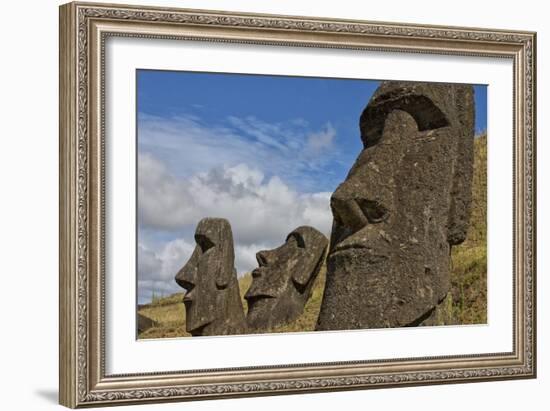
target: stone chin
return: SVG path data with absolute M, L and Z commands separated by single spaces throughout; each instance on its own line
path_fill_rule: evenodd
M 292 291 L 293 284 L 287 284 L 285 289 L 281 293 L 276 295 L 272 293 L 265 292 L 259 287 L 253 287 L 246 293 L 245 298 L 248 304 L 247 323 L 250 328 L 259 332 L 265 331 L 277 326 L 284 324 L 292 320 L 300 314 L 303 308 L 303 302 L 299 297 L 298 291 Z
M 188 313 L 186 320 L 186 331 L 193 335 L 202 335 L 201 332 L 205 330 L 205 328 L 213 322 L 213 319 L 200 318 L 198 315 L 194 314 L 195 310 L 191 302 L 184 301 L 184 305 L 187 313 Z
M 244 297 L 247 302 L 248 307 L 247 322 L 250 327 L 261 329 L 265 329 L 270 327 L 270 322 L 271 316 L 266 317 L 266 313 L 273 313 L 277 307 L 281 297 L 280 293 L 274 293 L 272 288 L 267 286 L 263 283 L 258 281 L 258 279 L 263 279 L 274 275 L 273 268 L 259 267 L 252 271 L 253 282 Z M 280 285 L 277 290 L 280 292 Z
M 383 244 L 375 244 L 372 248 L 363 246 L 336 247 L 327 258 L 327 268 L 331 273 L 331 277 L 327 279 L 326 295 L 330 298 L 339 297 L 339 310 L 334 312 L 334 320 L 321 317 L 316 330 L 361 329 L 411 326 L 420 324 L 424 318 L 425 313 L 428 317 L 438 301 L 427 294 L 431 292 L 428 284 L 423 284 L 420 290 L 425 290 L 426 296 L 416 296 L 408 293 L 401 287 L 399 282 L 400 274 L 411 270 L 419 272 L 419 267 L 409 264 L 407 260 L 402 260 L 384 250 Z M 340 298 L 349 294 L 350 289 L 355 290 L 363 298 Z M 350 279 L 350 273 L 360 273 L 360 278 Z
M 193 329 L 187 329 L 187 332 L 193 336 L 193 337 L 197 336 L 201 336 L 210 335 L 208 331 L 208 327 L 213 323 L 210 322 L 205 324 L 198 327 L 194 327 Z
M 267 311 L 271 311 L 275 310 L 278 302 L 277 298 L 267 295 L 248 295 L 244 297 L 247 301 L 248 307 L 247 322 L 249 326 L 258 329 L 269 328 L 270 324 L 266 324 L 266 320 L 263 313 Z

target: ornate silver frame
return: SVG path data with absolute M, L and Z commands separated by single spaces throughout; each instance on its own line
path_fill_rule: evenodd
M 321 19 L 314 18 L 83 3 L 70 3 L 60 7 L 60 403 L 69 407 L 98 406 L 119 404 L 294 393 L 525 378 L 536 377 L 535 236 L 535 102 L 536 34 L 527 32 Z M 514 60 L 514 237 L 514 348 L 512 352 L 479 355 L 281 366 L 132 375 L 106 375 L 104 364 L 104 319 L 103 312 L 104 274 L 104 183 L 103 76 L 105 39 L 110 36 L 122 36 L 294 46 L 321 47 L 499 57 Z

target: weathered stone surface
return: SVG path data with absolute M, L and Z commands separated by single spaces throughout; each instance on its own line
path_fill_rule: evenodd
M 474 106 L 472 86 L 463 85 L 394 82 L 383 82 L 370 101 L 359 120 L 364 148 L 344 181 L 331 196 L 331 206 L 334 219 L 327 265 L 327 277 L 324 295 L 317 326 L 318 330 L 394 327 L 419 325 L 431 317 L 436 307 L 445 297 L 450 287 L 450 247 L 465 240 L 469 218 L 473 164 Z
M 154 327 L 156 325 L 155 321 L 154 321 L 150 318 L 138 313 L 137 316 L 138 333 L 141 333 L 145 331 L 150 328 Z
M 315 228 L 303 226 L 294 230 L 288 235 L 285 243 L 276 249 L 260 251 L 256 256 L 259 266 L 252 273 L 253 281 L 245 296 L 248 306 L 247 321 L 250 331 L 261 332 L 289 322 L 297 318 L 303 311 L 305 305 L 311 295 L 312 286 L 323 262 L 328 244 L 327 238 Z
M 190 259 L 175 277 L 176 282 L 187 291 L 184 296 L 184 303 L 186 310 L 186 330 L 194 336 L 209 335 L 225 335 L 242 333 L 246 331 L 246 325 L 234 263 L 234 250 L 231 226 L 227 220 L 219 218 L 205 218 L 199 222 L 195 234 L 196 247 Z

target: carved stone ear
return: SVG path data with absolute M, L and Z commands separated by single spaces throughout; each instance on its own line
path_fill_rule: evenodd
M 223 219 L 219 219 L 223 222 L 220 225 L 219 242 L 216 246 L 218 247 L 217 254 L 215 279 L 217 288 L 222 289 L 226 288 L 229 284 L 233 276 L 236 276 L 236 272 L 234 268 L 234 247 L 231 227 L 229 222 Z
M 375 145 L 381 138 L 386 118 L 393 110 L 400 110 L 409 113 L 417 123 L 419 132 L 444 127 L 451 127 L 455 137 L 453 157 L 448 159 L 458 165 L 454 170 L 447 227 L 447 237 L 449 244 L 454 245 L 459 244 L 464 241 L 469 221 L 471 205 L 471 182 L 473 170 L 473 147 L 475 111 L 473 90 L 472 86 L 456 84 L 444 87 L 433 87 L 429 84 L 408 82 L 388 82 L 381 85 L 361 115 L 360 121 L 361 137 L 365 148 Z
M 471 211 L 471 183 L 473 174 L 474 138 L 474 122 L 475 114 L 473 89 L 469 86 L 456 86 L 455 101 L 457 109 L 459 127 L 459 131 L 457 146 L 457 156 L 455 161 L 459 166 L 455 168 L 452 185 L 448 224 L 448 233 L 447 235 L 449 244 L 454 245 L 462 243 L 466 238 Z
M 304 289 L 309 283 L 313 281 L 319 272 L 322 265 L 325 259 L 327 251 L 326 246 L 319 255 L 315 255 L 314 265 L 312 264 L 308 269 L 300 270 L 294 273 L 293 277 L 293 281 L 298 289 Z
M 230 244 L 220 245 L 219 256 L 216 262 L 216 270 L 215 277 L 216 285 L 218 289 L 225 289 L 229 284 L 233 276 L 236 276 L 236 271 L 234 267 L 234 256 L 233 243 L 232 238 Z
M 306 285 L 314 273 L 312 267 L 304 264 L 300 264 L 300 269 L 293 272 L 292 277 L 294 282 L 301 287 Z M 312 252 L 311 245 L 306 246 L 305 240 L 301 234 L 295 230 L 287 236 L 287 243 L 292 237 L 296 242 L 296 246 L 300 249 L 302 253 L 308 253 L 308 254 Z
M 312 263 L 308 266 L 302 266 L 303 269 L 298 270 L 293 273 L 293 282 L 301 287 L 305 287 L 317 274 L 323 262 L 328 243 L 327 238 L 317 230 L 308 226 L 302 226 L 291 232 L 287 238 L 294 237 L 299 248 L 303 249 L 303 252 L 310 255 Z

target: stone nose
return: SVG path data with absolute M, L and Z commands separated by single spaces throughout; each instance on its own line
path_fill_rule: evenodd
M 331 207 L 335 222 L 340 226 L 348 229 L 353 232 L 357 231 L 368 224 L 368 220 L 355 199 L 351 198 L 342 198 L 342 197 L 333 195 L 331 198 Z
M 382 222 L 387 218 L 388 212 L 387 208 L 383 205 L 379 199 L 372 195 L 364 188 L 353 184 L 354 179 L 351 179 L 340 185 L 331 197 L 331 207 L 335 222 L 342 227 L 352 232 L 356 232 L 368 224 L 374 224 Z
M 197 268 L 193 261 L 190 261 L 184 265 L 176 275 L 175 280 L 178 285 L 183 288 L 189 293 L 195 286 L 195 280 Z
M 256 253 L 256 259 L 258 263 L 259 267 L 267 266 L 271 264 L 274 258 L 272 257 L 274 257 L 272 252 L 268 250 L 263 250 Z

